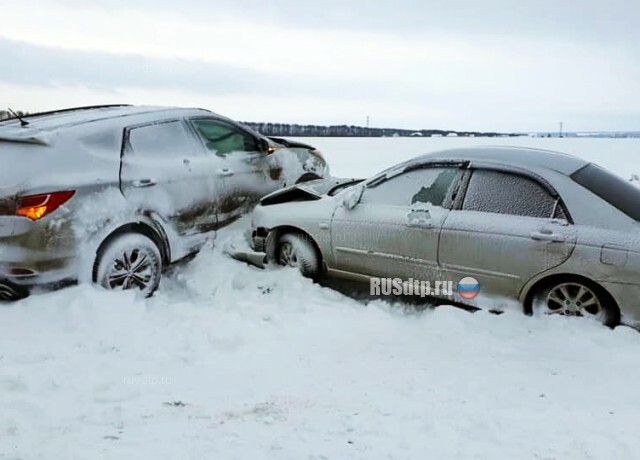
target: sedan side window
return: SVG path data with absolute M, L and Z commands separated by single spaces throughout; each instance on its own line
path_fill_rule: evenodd
M 257 152 L 258 148 L 257 141 L 254 137 L 247 133 L 230 124 L 216 120 L 198 119 L 192 121 L 196 130 L 203 140 L 208 150 L 214 153 L 218 156 L 225 157 L 230 154 L 236 153 Z
M 361 202 L 369 204 L 404 206 L 420 203 L 429 203 L 434 206 L 443 206 L 450 189 L 458 174 L 458 170 L 454 168 L 429 168 L 409 171 L 365 190 Z
M 552 197 L 540 184 L 533 180 L 523 176 L 490 170 L 475 170 L 471 176 L 462 208 L 464 210 L 540 218 L 565 217 L 564 213 L 557 198 Z

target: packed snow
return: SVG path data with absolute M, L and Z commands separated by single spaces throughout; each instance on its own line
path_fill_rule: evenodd
M 530 318 L 512 310 L 496 316 L 487 311 L 472 313 L 448 306 L 423 309 L 397 300 L 373 299 L 313 283 L 292 269 L 260 269 L 229 259 L 222 250 L 226 242 L 240 239 L 248 222 L 248 217 L 220 232 L 216 241 L 191 261 L 171 268 L 154 298 L 144 300 L 134 293 L 108 293 L 88 284 L 33 296 L 18 303 L 0 304 L 0 459 L 186 458 L 292 458 L 379 458 L 632 459 L 640 457 L 639 421 L 640 333 L 622 326 L 613 331 L 586 319 L 541 316 Z M 421 153 L 463 145 L 527 145 L 570 152 L 599 163 L 628 178 L 640 172 L 639 140 L 577 139 L 515 139 L 413 138 L 409 139 L 304 139 L 324 151 L 334 175 L 364 177 Z

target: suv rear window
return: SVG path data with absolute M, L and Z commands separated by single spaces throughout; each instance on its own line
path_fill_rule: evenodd
M 640 188 L 624 180 L 618 176 L 594 164 L 590 164 L 571 175 L 573 180 L 618 209 L 636 221 L 640 221 Z

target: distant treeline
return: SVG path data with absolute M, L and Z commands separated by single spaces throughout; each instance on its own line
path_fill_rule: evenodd
M 280 123 L 249 122 L 242 123 L 261 133 L 268 136 L 315 137 L 426 137 L 440 136 L 481 137 L 517 136 L 518 134 L 509 133 L 462 131 L 425 129 L 421 130 L 415 130 L 384 128 L 371 128 L 358 126 L 338 125 L 327 126 L 317 125 L 307 125 Z M 0 120 L 12 118 L 13 114 L 6 110 L 0 110 Z M 29 115 L 26 111 L 15 111 L 20 116 Z
M 10 111 L 0 110 L 0 120 L 2 120 L 14 117 L 14 115 L 9 112 Z M 20 111 L 16 111 L 16 112 L 19 116 L 23 116 L 29 114 L 26 112 Z
M 268 136 L 316 137 L 431 137 L 436 136 L 485 137 L 518 136 L 518 134 L 508 133 L 464 131 L 440 130 L 431 129 L 415 130 L 384 128 L 371 128 L 358 126 L 338 125 L 327 126 L 315 125 L 306 125 L 279 123 L 248 122 L 242 123 L 261 133 Z

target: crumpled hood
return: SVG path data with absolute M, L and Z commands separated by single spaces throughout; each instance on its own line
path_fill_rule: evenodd
M 278 204 L 295 201 L 313 201 L 321 199 L 322 195 L 312 189 L 301 184 L 297 184 L 274 192 L 262 198 L 259 203 L 263 206 L 266 206 Z
M 357 183 L 361 179 L 345 178 L 340 178 L 330 177 L 332 178 L 314 180 L 290 186 L 274 192 L 262 198 L 260 202 L 261 206 L 266 206 L 295 201 L 315 201 L 320 199 L 335 187 L 345 184 L 352 183 Z

